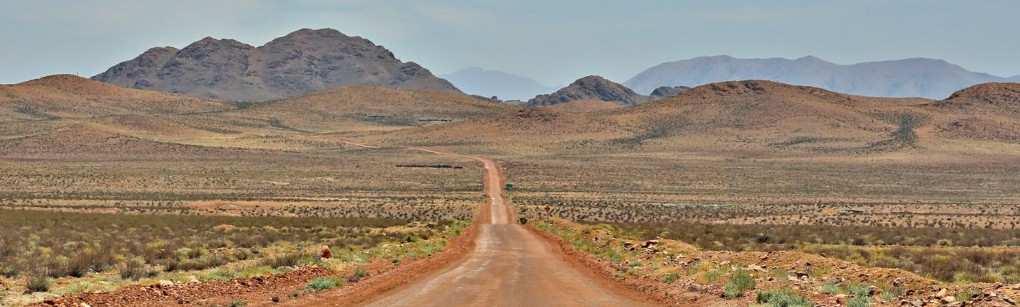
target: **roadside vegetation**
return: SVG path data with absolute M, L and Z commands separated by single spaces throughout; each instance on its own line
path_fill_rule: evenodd
M 18 210 L 0 210 L 0 271 L 3 284 L 8 286 L 4 293 L 11 304 L 56 295 L 111 290 L 123 285 L 161 281 L 184 283 L 198 281 L 227 280 L 280 273 L 304 266 L 319 266 L 335 271 L 380 259 L 396 264 L 406 257 L 426 257 L 442 250 L 448 239 L 458 235 L 469 223 L 465 221 L 450 221 L 425 223 L 373 218 L 252 217 L 157 215 L 137 215 Z M 330 288 L 324 279 L 308 288 L 319 290 Z M 322 258 L 323 246 L 329 246 L 330 257 Z M 356 269 L 354 276 L 359 280 L 365 273 Z
M 770 251 L 793 250 L 846 260 L 865 266 L 902 269 L 947 282 L 987 282 L 1020 283 L 1020 230 L 920 228 L 902 228 L 851 226 L 844 227 L 820 225 L 744 225 L 689 223 L 674 223 L 670 224 L 619 224 L 618 226 L 644 239 L 663 238 L 683 241 L 707 250 L 732 251 Z
M 948 302 L 972 303 L 979 300 L 1006 300 L 1020 290 L 1020 286 L 1002 287 L 1003 284 L 1017 284 L 1006 280 L 1016 266 L 1016 261 L 999 258 L 985 262 L 984 270 L 990 270 L 998 283 L 975 283 L 961 278 L 947 282 L 915 275 L 902 270 L 881 268 L 837 259 L 842 257 L 810 248 L 820 246 L 807 244 L 791 249 L 756 250 L 752 248 L 732 250 L 713 245 L 711 249 L 685 243 L 676 236 L 650 237 L 646 235 L 647 229 L 600 224 L 580 224 L 554 218 L 528 221 L 531 225 L 564 241 L 570 248 L 591 256 L 608 265 L 614 275 L 623 280 L 644 280 L 652 283 L 651 293 L 664 294 L 664 299 L 687 303 L 710 298 L 771 306 L 802 306 L 825 305 L 864 306 L 918 302 L 932 304 L 944 304 Z M 942 267 L 919 265 L 921 269 L 948 270 Z M 958 269 L 955 276 L 967 275 L 967 269 Z M 924 250 L 919 250 L 916 257 L 923 257 Z M 671 231 L 682 232 L 682 225 Z M 937 253 L 931 258 L 945 258 Z M 690 236 L 702 234 L 695 231 Z M 871 247 L 860 247 L 862 251 Z

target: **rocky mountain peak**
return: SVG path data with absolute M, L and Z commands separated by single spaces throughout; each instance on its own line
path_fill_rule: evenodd
M 128 87 L 158 90 L 206 98 L 236 101 L 263 101 L 296 96 L 323 89 L 347 85 L 378 85 L 402 88 L 448 91 L 458 91 L 452 84 L 435 76 L 428 70 L 415 63 L 400 61 L 388 50 L 360 37 L 346 35 L 334 29 L 302 29 L 271 41 L 263 46 L 255 47 L 235 40 L 207 37 L 195 42 L 180 50 L 171 47 L 151 49 L 134 59 L 117 65 L 92 79 Z
M 645 101 L 648 98 L 638 94 L 624 86 L 599 76 L 588 76 L 575 81 L 568 86 L 548 95 L 539 95 L 527 102 L 529 106 L 546 106 L 580 100 L 598 100 L 614 102 L 624 105 L 635 105 Z

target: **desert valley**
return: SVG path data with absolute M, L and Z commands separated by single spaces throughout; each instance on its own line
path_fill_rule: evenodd
M 632 305 L 736 306 L 1016 306 L 1020 290 L 1020 84 L 992 76 L 898 89 L 875 89 L 875 76 L 850 75 L 856 66 L 832 68 L 845 92 L 821 88 L 826 83 L 668 77 L 670 67 L 688 67 L 706 59 L 658 66 L 623 84 L 598 76 L 581 76 L 573 83 L 526 100 L 505 101 L 479 93 L 464 93 L 454 84 L 364 38 L 329 29 L 302 29 L 257 47 L 234 40 L 206 38 L 182 48 L 157 47 L 94 76 L 52 75 L 0 88 L 0 305 L 71 306 L 310 306 L 357 305 L 390 306 L 609 306 Z M 729 57 L 712 59 L 736 66 L 742 62 Z M 859 96 L 880 91 L 896 97 Z

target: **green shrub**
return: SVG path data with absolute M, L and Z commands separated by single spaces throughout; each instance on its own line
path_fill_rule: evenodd
M 728 298 L 734 298 L 742 296 L 744 292 L 755 288 L 756 284 L 755 280 L 750 274 L 743 270 L 737 270 L 732 274 L 730 279 L 724 286 L 724 295 Z
M 865 307 L 870 306 L 871 296 L 870 298 L 871 293 L 870 288 L 867 284 L 859 283 L 852 283 L 847 286 L 847 291 L 851 297 L 849 299 L 847 303 L 847 307 Z
M 231 302 L 230 307 L 243 307 L 247 305 L 247 302 L 243 300 L 235 300 Z
M 871 301 L 870 297 L 864 296 L 854 296 L 847 301 L 847 307 L 866 307 L 870 306 L 870 301 Z
M 671 272 L 663 276 L 662 280 L 664 283 L 671 284 L 675 282 L 675 281 L 679 279 L 679 273 L 675 272 Z
M 347 278 L 348 282 L 355 283 L 359 282 L 362 279 L 368 275 L 367 271 L 360 267 L 359 268 L 358 266 L 352 274 L 352 275 Z
M 822 285 L 819 290 L 823 293 L 827 294 L 832 295 L 839 293 L 841 289 L 840 288 L 838 284 L 836 283 L 829 282 Z
M 330 277 L 317 277 L 309 282 L 305 288 L 315 291 L 321 291 L 329 289 L 335 288 L 341 285 L 341 281 L 339 279 Z
M 781 290 L 775 290 L 760 292 L 757 293 L 756 300 L 757 303 L 772 307 L 809 307 L 814 305 L 810 301 L 800 296 L 795 292 L 789 289 L 783 289 Z
M 850 295 L 856 297 L 870 297 L 870 288 L 867 284 L 857 283 L 851 283 L 847 286 L 847 290 Z

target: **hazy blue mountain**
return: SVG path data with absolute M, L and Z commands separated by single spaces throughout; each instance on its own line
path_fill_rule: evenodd
M 540 94 L 551 91 L 552 87 L 546 86 L 530 78 L 499 71 L 472 67 L 441 76 L 445 79 L 451 82 L 458 88 L 466 93 L 489 97 L 496 96 L 500 99 L 507 100 L 526 100 Z
M 1020 82 L 1020 75 L 1016 75 L 1018 76 L 1014 76 L 1008 79 L 1012 82 Z
M 728 56 L 712 56 L 665 63 L 649 68 L 624 83 L 639 93 L 649 93 L 660 86 L 695 86 L 715 82 L 741 80 L 768 80 L 792 84 L 814 86 L 842 93 L 871 96 L 945 98 L 953 92 L 972 85 L 988 82 L 1002 82 L 1008 79 L 987 74 L 969 71 L 959 66 L 942 60 L 921 58 L 861 63 L 850 65 L 839 65 L 811 56 L 794 59 L 777 58 L 757 59 L 741 59 Z

